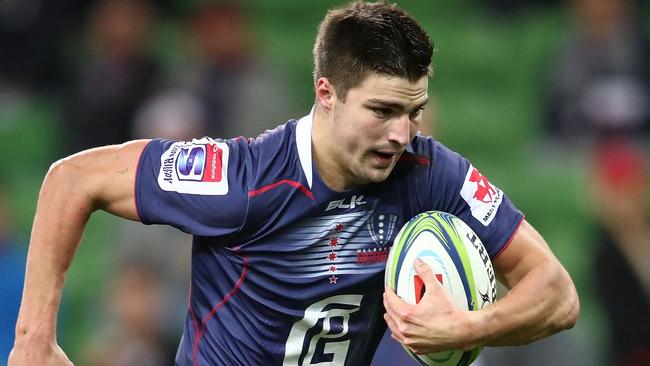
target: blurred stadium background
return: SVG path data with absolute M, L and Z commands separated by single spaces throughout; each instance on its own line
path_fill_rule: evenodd
M 327 8 L 342 1 L 246 0 L 222 8 L 213 2 L 171 0 L 151 2 L 62 0 L 55 2 L 38 0 L 0 1 L 0 166 L 4 166 L 0 175 L 0 256 L 1 306 L 0 365 L 11 347 L 26 248 L 40 184 L 51 162 L 93 144 L 116 143 L 134 137 L 183 136 L 198 133 L 221 133 L 223 137 L 250 136 L 308 112 L 313 102 L 311 51 L 316 28 Z M 464 0 L 416 1 L 399 1 L 429 32 L 435 42 L 434 75 L 430 83 L 431 106 L 428 111 L 430 133 L 468 158 L 511 198 L 542 233 L 571 274 L 581 295 L 582 311 L 578 325 L 556 343 L 545 342 L 542 351 L 503 350 L 513 363 L 528 357 L 553 357 L 555 365 L 615 365 L 609 355 L 615 345 L 609 341 L 610 327 L 598 290 L 596 256 L 600 244 L 599 227 L 588 196 L 593 182 L 590 172 L 592 140 L 575 143 L 549 131 L 549 99 L 560 53 L 580 27 L 575 8 L 597 0 L 554 1 Z M 115 326 L 118 322 L 134 323 L 135 333 L 149 334 L 155 330 L 141 330 L 137 303 L 151 301 L 159 308 L 150 315 L 161 327 L 160 360 L 152 356 L 148 364 L 170 364 L 181 332 L 187 293 L 189 237 L 165 231 L 160 235 L 97 212 L 92 218 L 68 276 L 59 325 L 59 343 L 78 364 L 118 364 L 113 360 L 100 362 L 109 344 L 119 348 L 119 339 L 129 325 Z M 650 6 L 644 1 L 633 11 L 632 20 L 645 37 L 650 33 Z M 116 304 L 159 287 L 132 306 Z M 233 85 L 244 85 L 236 96 L 221 95 L 210 103 L 210 94 L 229 94 Z M 202 73 L 217 58 L 224 66 L 215 73 Z M 139 61 L 125 66 L 118 61 L 125 54 Z M 484 358 L 484 365 L 506 364 Z M 641 324 L 647 338 L 650 323 Z M 123 93 L 128 101 L 110 95 Z M 269 108 L 276 114 L 270 121 Z

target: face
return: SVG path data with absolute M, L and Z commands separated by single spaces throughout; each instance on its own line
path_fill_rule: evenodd
M 341 188 L 348 188 L 365 184 L 381 182 L 387 178 L 408 144 L 417 132 L 422 119 L 422 112 L 428 99 L 428 78 L 424 77 L 415 82 L 398 77 L 375 74 L 370 74 L 361 84 L 349 90 L 344 101 L 335 96 L 332 99 L 329 155 L 341 183 Z

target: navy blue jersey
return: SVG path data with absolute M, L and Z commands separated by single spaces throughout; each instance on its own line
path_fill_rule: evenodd
M 177 365 L 368 365 L 386 328 L 382 301 L 384 267 L 393 239 L 403 224 L 414 215 L 427 210 L 442 210 L 458 216 L 477 232 L 493 258 L 509 243 L 523 217 L 507 198 L 466 160 L 429 137 L 416 136 L 386 181 L 343 192 L 332 191 L 321 180 L 311 157 L 311 115 L 296 121 L 291 121 L 254 139 L 213 140 L 206 138 L 189 142 L 154 140 L 147 145 L 140 160 L 136 185 L 136 202 L 141 221 L 147 224 L 169 224 L 193 235 L 192 275 L 188 313 L 176 360 Z

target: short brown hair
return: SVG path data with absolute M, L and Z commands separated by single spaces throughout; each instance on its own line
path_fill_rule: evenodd
M 385 2 L 369 3 L 356 1 L 342 7 L 329 10 L 320 25 L 314 47 L 314 83 L 321 77 L 327 77 L 334 87 L 340 99 L 344 100 L 348 90 L 360 84 L 369 71 L 387 75 L 402 77 L 415 81 L 431 74 L 431 61 L 433 50 L 433 43 L 422 27 L 403 10 L 392 4 Z

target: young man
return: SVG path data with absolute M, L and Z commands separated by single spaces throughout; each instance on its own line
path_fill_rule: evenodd
M 368 365 L 387 323 L 396 339 L 418 353 L 492 345 L 523 344 L 573 326 L 578 316 L 578 297 L 569 277 L 543 240 L 498 188 L 490 184 L 469 162 L 430 138 L 415 136 L 426 99 L 433 44 L 417 23 L 394 5 L 355 3 L 329 12 L 321 24 L 314 48 L 315 104 L 311 114 L 297 121 L 291 121 L 252 140 L 138 141 L 86 151 L 53 164 L 41 189 L 30 246 L 24 294 L 10 366 L 70 364 L 55 340 L 56 316 L 66 272 L 90 213 L 98 208 L 129 219 L 174 226 L 194 235 L 189 309 L 176 360 L 178 365 Z M 455 308 L 426 265 L 415 266 L 430 293 L 417 305 L 408 305 L 383 286 L 383 260 L 367 260 L 367 252 L 388 252 L 398 228 L 417 213 L 434 209 L 454 213 L 470 225 L 484 241 L 502 281 L 511 289 L 507 296 L 481 311 L 467 312 Z

